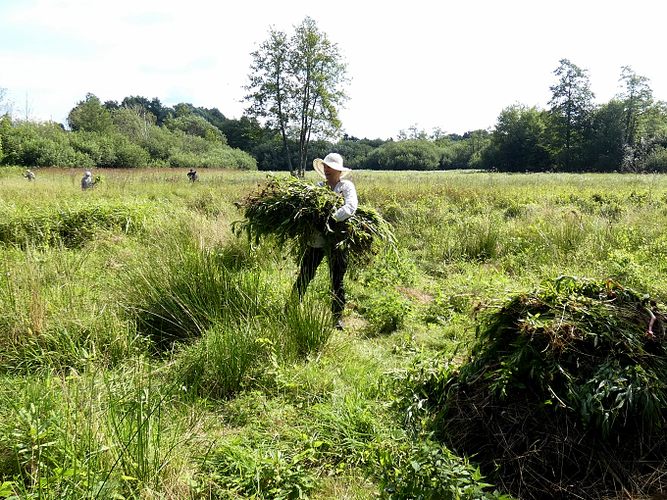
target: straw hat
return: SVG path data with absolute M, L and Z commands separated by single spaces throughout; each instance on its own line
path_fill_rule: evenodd
M 324 171 L 325 165 L 333 169 L 341 172 L 341 178 L 342 178 L 349 174 L 352 170 L 343 166 L 343 159 L 341 155 L 337 153 L 330 153 L 323 159 L 316 158 L 313 162 L 313 168 L 322 178 L 326 178 Z

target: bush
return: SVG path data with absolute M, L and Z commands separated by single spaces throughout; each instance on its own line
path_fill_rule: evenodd
M 49 166 L 70 167 L 77 166 L 80 162 L 85 161 L 85 157 L 78 153 L 70 144 L 68 135 L 60 126 L 54 123 L 39 124 L 27 122 L 21 122 L 14 126 L 8 126 L 5 122 L 3 138 L 5 155 L 4 164 L 45 167 Z
M 172 154 L 168 159 L 170 166 L 174 168 L 193 168 L 197 169 L 206 168 L 231 169 L 257 170 L 257 165 L 254 159 L 248 154 L 239 150 L 235 150 L 224 145 L 212 143 L 201 144 L 205 148 L 197 151 L 187 150 L 187 148 L 180 150 L 172 150 Z M 189 147 L 191 148 L 195 146 L 191 141 Z
M 209 487 L 214 498 L 235 498 L 239 495 L 245 498 L 262 498 L 276 500 L 309 498 L 308 494 L 315 490 L 318 478 L 307 467 L 308 450 L 300 454 L 287 454 L 279 450 L 234 446 L 230 445 L 217 449 L 204 461 L 204 469 L 208 474 L 207 482 L 212 483 Z
M 397 142 L 387 142 L 378 148 L 370 152 L 362 163 L 362 167 L 367 169 L 382 170 L 435 170 L 439 167 L 440 161 L 440 154 L 438 146 L 427 140 L 409 140 Z
M 656 172 L 663 173 L 667 172 L 667 148 L 660 146 L 658 146 L 650 152 L 648 156 L 645 161 L 645 171 L 650 172 Z

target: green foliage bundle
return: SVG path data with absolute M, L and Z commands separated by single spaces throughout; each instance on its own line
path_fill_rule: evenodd
M 667 413 L 667 358 L 665 320 L 662 307 L 644 295 L 609 280 L 561 277 L 545 281 L 532 293 L 520 293 L 482 318 L 469 361 L 458 368 L 451 362 L 419 363 L 402 380 L 402 404 L 407 420 L 416 428 L 434 432 L 450 449 L 476 458 L 484 475 L 494 474 L 500 489 L 521 498 L 607 498 L 608 493 L 622 489 L 649 492 L 659 486 L 655 478 L 664 474 L 666 441 L 664 430 Z
M 472 362 L 462 367 L 457 383 L 459 388 L 483 379 L 491 392 L 502 399 L 514 391 L 520 391 L 530 387 L 544 403 L 563 410 L 576 412 L 584 424 L 593 426 L 607 437 L 616 425 L 643 424 L 649 429 L 663 422 L 667 407 L 667 351 L 664 322 L 666 318 L 657 305 L 644 295 L 611 281 L 562 277 L 543 282 L 541 288 L 533 294 L 519 294 L 482 324 L 479 339 L 472 352 Z
M 349 260 L 354 263 L 368 262 L 377 251 L 380 243 L 393 244 L 394 238 L 391 226 L 373 209 L 360 206 L 352 217 L 343 222 L 336 222 L 331 216 L 337 207 L 341 206 L 343 198 L 325 186 L 311 185 L 294 178 L 285 178 L 269 177 L 267 183 L 248 195 L 245 200 L 237 205 L 243 211 L 245 220 L 235 223 L 236 235 L 246 232 L 249 238 L 258 242 L 262 237 L 275 236 L 279 245 L 290 242 L 297 255 L 301 255 L 315 232 L 321 232 L 327 241 L 325 251 L 335 247 L 345 247 L 349 252 Z

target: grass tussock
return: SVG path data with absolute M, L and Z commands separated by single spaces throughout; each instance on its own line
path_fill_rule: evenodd
M 0 244 L 25 248 L 29 246 L 62 246 L 66 248 L 79 248 L 102 231 L 116 231 L 128 234 L 137 234 L 145 229 L 147 220 L 154 213 L 154 207 L 145 203 L 130 203 L 97 201 L 76 204 L 65 203 L 52 206 L 35 206 L 0 203 Z

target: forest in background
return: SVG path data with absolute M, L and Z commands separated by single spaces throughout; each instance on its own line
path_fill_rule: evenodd
M 308 153 L 311 160 L 333 151 L 341 152 L 350 168 L 374 170 L 428 170 L 473 169 L 508 172 L 667 172 L 667 102 L 654 100 L 649 78 L 636 74 L 629 65 L 622 68 L 619 80 L 622 91 L 607 103 L 596 105 L 587 72 L 564 58 L 554 73 L 557 77 L 547 109 L 516 103 L 503 108 L 494 127 L 457 134 L 435 129 L 430 133 L 413 125 L 389 140 L 361 138 L 346 134 L 336 142 L 316 139 L 310 142 Z M 88 94 L 69 112 L 67 124 L 12 119 L 7 113 L 0 120 L 0 164 L 29 167 L 122 168 L 223 168 L 274 171 L 289 171 L 279 131 L 263 124 L 250 115 L 231 120 L 216 108 L 208 109 L 183 102 L 173 107 L 163 105 L 158 98 L 130 96 L 122 100 L 101 102 L 94 94 Z M 289 139 L 288 144 L 294 162 L 298 161 L 296 139 Z

